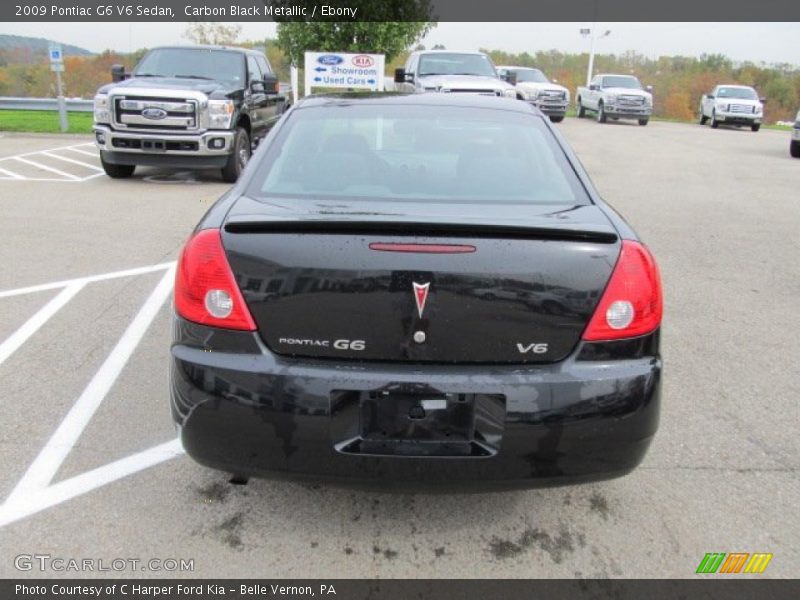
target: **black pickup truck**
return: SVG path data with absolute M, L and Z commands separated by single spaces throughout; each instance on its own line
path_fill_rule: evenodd
M 131 74 L 126 74 L 120 65 L 112 67 L 113 82 L 100 88 L 94 100 L 94 132 L 104 171 L 112 178 L 130 178 L 137 165 L 185 168 L 219 168 L 226 182 L 236 181 L 258 142 L 265 136 L 289 105 L 289 97 L 281 93 L 277 77 L 265 55 L 253 50 L 220 46 L 178 46 L 152 48 L 142 59 Z

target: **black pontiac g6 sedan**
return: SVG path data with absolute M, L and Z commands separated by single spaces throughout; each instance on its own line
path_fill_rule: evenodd
M 555 485 L 616 477 L 631 471 L 641 461 L 657 429 L 660 392 L 659 328 L 662 316 L 662 290 L 654 258 L 623 219 L 601 199 L 561 135 L 537 109 L 515 100 L 456 94 L 313 96 L 291 108 L 266 138 L 238 183 L 209 210 L 185 245 L 178 263 L 175 290 L 174 340 L 171 349 L 171 411 L 186 451 L 198 462 L 239 476 L 293 476 L 347 483 L 474 489 Z

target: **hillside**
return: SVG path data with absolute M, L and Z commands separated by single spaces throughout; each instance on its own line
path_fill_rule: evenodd
M 3 34 L 0 34 L 0 51 L 4 51 L 8 52 L 17 51 L 20 55 L 39 56 L 46 56 L 50 40 L 43 38 Z M 93 53 L 83 48 L 67 44 L 62 44 L 62 50 L 65 56 L 91 56 Z

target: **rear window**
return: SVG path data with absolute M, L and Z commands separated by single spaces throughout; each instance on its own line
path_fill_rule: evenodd
M 247 194 L 257 198 L 337 199 L 424 200 L 435 202 L 526 203 L 576 205 L 589 203 L 586 194 L 553 135 L 537 115 L 490 109 L 396 105 L 332 105 L 298 109 L 287 120 L 261 161 Z

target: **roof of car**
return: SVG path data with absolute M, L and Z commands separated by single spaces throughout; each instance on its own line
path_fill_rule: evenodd
M 438 93 L 412 94 L 389 92 L 353 92 L 349 93 L 311 95 L 302 99 L 296 104 L 296 108 L 301 108 L 325 106 L 344 106 L 356 104 L 369 105 L 445 106 L 471 108 L 481 108 L 535 114 L 539 111 L 526 102 L 515 99 L 475 94 L 449 93 Z

